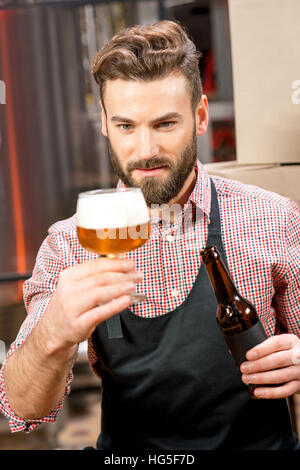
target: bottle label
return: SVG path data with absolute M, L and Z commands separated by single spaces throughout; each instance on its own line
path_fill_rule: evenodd
M 254 326 L 247 330 L 237 334 L 230 336 L 224 335 L 226 341 L 232 355 L 235 361 L 239 367 L 242 362 L 246 361 L 246 352 L 258 344 L 264 341 L 268 337 L 261 322 L 259 320 Z

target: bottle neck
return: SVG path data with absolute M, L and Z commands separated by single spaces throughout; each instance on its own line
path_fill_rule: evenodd
M 217 296 L 218 303 L 224 303 L 230 298 L 239 294 L 226 268 L 221 259 L 215 259 L 205 265 L 211 282 L 215 292 L 216 298 Z

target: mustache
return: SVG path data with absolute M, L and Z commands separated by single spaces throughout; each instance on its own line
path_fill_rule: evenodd
M 152 157 L 154 158 L 133 161 L 128 163 L 127 167 L 127 171 L 132 171 L 136 169 L 150 169 L 159 167 L 164 166 L 171 168 L 173 167 L 172 162 L 171 162 L 165 158 L 161 157 Z

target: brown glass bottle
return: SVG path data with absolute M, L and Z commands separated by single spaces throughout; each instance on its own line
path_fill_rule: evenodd
M 247 351 L 267 338 L 265 331 L 262 324 L 259 319 L 255 308 L 251 302 L 240 295 L 235 285 L 222 260 L 219 252 L 215 246 L 210 246 L 200 252 L 212 285 L 214 289 L 218 304 L 216 316 L 217 322 L 226 341 L 229 349 L 238 367 L 246 360 L 245 356 Z M 255 386 L 250 384 L 248 387 L 249 392 L 252 397 Z

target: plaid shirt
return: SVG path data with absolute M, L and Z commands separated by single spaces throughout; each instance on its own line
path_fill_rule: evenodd
M 235 181 L 213 176 L 219 202 L 222 236 L 231 275 L 240 293 L 251 301 L 255 306 L 268 335 L 290 332 L 300 336 L 300 319 L 299 310 L 300 300 L 299 277 L 300 255 L 300 212 L 295 203 L 274 193 Z M 208 229 L 211 196 L 209 177 L 202 165 L 197 161 L 195 168 L 197 176 L 195 187 L 182 211 L 178 215 L 173 224 L 162 223 L 159 219 L 152 219 L 152 229 L 149 241 L 142 247 L 125 255 L 135 261 L 136 268 L 144 273 L 144 278 L 136 290 L 147 293 L 148 301 L 131 306 L 132 311 L 138 316 L 153 317 L 170 312 L 180 305 L 187 297 L 194 283 L 201 264 L 200 249 L 205 246 Z M 14 352 L 23 342 L 44 313 L 55 290 L 59 274 L 64 269 L 98 257 L 79 246 L 76 229 L 76 215 L 70 218 L 59 222 L 50 227 L 48 236 L 42 244 L 38 254 L 32 277 L 24 283 L 24 300 L 28 314 L 15 340 L 8 351 L 8 356 Z M 0 373 L 0 409 L 9 420 L 11 431 L 30 431 L 43 422 L 55 421 L 57 414 L 70 391 L 73 374 L 71 370 L 67 379 L 65 393 L 61 402 L 50 415 L 38 420 L 25 421 L 17 416 L 10 408 L 6 395 L 2 376 Z M 88 353 L 91 366 L 97 374 L 95 366 L 97 361 L 92 342 L 88 341 Z M 192 208 L 192 214 L 198 213 L 198 217 L 194 217 L 186 230 L 180 231 L 187 212 Z

